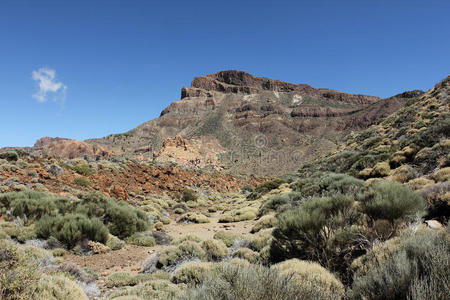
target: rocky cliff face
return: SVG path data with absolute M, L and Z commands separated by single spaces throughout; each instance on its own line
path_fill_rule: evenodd
M 194 78 L 191 84 L 191 88 L 183 87 L 181 98 L 207 96 L 211 96 L 213 91 L 224 93 L 258 94 L 264 91 L 269 91 L 285 93 L 294 92 L 310 96 L 334 100 L 345 103 L 360 104 L 370 104 L 381 99 L 378 97 L 363 95 L 357 95 L 349 94 L 327 89 L 316 89 L 306 84 L 293 84 L 277 80 L 273 80 L 261 77 L 255 77 L 245 72 L 239 71 L 223 71 L 205 76 Z
M 126 133 L 111 135 L 101 139 L 90 140 L 89 143 L 111 148 L 118 153 L 158 154 L 161 160 L 168 161 L 172 157 L 174 161 L 182 164 L 186 162 L 170 151 L 164 145 L 167 137 L 180 136 L 197 145 L 196 154 L 207 155 L 211 144 L 218 145 L 221 150 L 214 154 L 220 165 L 233 172 L 272 175 L 294 171 L 303 163 L 335 150 L 344 136 L 351 131 L 364 129 L 376 122 L 379 118 L 390 114 L 403 107 L 409 98 L 419 95 L 419 91 L 409 92 L 386 99 L 364 95 L 355 95 L 327 89 L 317 89 L 305 84 L 295 84 L 253 76 L 245 72 L 237 71 L 223 71 L 193 79 L 191 87 L 183 87 L 181 91 L 181 100 L 174 102 L 163 110 L 159 118 L 149 121 Z M 204 156 L 201 161 L 207 162 L 212 160 Z

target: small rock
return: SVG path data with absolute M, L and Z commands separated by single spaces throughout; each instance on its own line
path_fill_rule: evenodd
M 428 227 L 435 229 L 438 229 L 443 227 L 443 225 L 439 222 L 435 220 L 426 220 L 425 223 L 426 223 Z

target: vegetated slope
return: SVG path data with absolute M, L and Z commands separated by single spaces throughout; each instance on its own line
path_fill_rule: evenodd
M 378 97 L 349 94 L 327 89 L 316 89 L 304 84 L 295 84 L 253 76 L 242 71 L 225 71 L 193 79 L 190 89 L 183 86 L 180 101 L 174 102 L 162 112 L 159 118 L 149 121 L 124 134 L 114 134 L 101 139 L 90 140 L 89 142 L 113 148 L 118 153 L 138 153 L 153 157 L 153 153 L 159 151 L 165 139 L 179 135 L 195 144 L 200 153 L 209 153 L 212 144 L 216 146 L 213 152 L 222 165 L 234 172 L 273 175 L 286 173 L 298 169 L 298 164 L 314 159 L 335 149 L 345 135 L 352 130 L 361 130 L 372 124 L 381 117 L 389 115 L 404 105 L 407 99 L 420 95 L 420 91 L 406 93 L 390 98 L 382 100 Z
M 449 166 L 450 161 L 448 156 L 450 145 L 450 102 L 449 95 L 450 77 L 448 77 L 419 98 L 411 98 L 403 108 L 363 131 L 349 135 L 338 151 L 301 169 L 306 170 L 312 167 L 319 170 L 325 170 L 346 173 L 364 178 L 377 177 L 384 177 L 390 174 L 391 170 L 403 165 L 408 165 L 412 167 L 416 175 L 421 176 L 430 175 L 438 170 Z
M 349 174 L 363 179 L 370 180 L 386 179 L 403 183 L 420 192 L 432 208 L 429 212 L 428 217 L 436 217 L 444 221 L 450 216 L 450 187 L 448 183 L 450 178 L 450 89 L 450 76 L 420 97 L 411 99 L 404 108 L 384 119 L 379 123 L 359 133 L 349 135 L 346 142 L 341 149 L 328 157 L 317 160 L 312 163 L 301 168 L 300 172 L 305 175 L 315 171 L 330 171 Z

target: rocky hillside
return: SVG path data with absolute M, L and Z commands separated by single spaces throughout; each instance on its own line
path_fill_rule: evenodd
M 442 168 L 448 167 L 449 161 L 448 153 L 449 149 L 450 123 L 450 101 L 449 97 L 450 81 L 450 76 L 419 97 L 412 98 L 407 102 L 405 107 L 383 119 L 378 123 L 360 132 L 348 135 L 344 144 L 333 154 L 323 159 L 318 160 L 303 169 L 308 169 L 312 166 L 319 169 L 345 173 L 365 178 L 376 177 L 382 177 L 389 174 L 389 168 L 395 168 L 407 164 L 413 166 L 417 175 L 421 176 L 428 175 Z M 381 171 L 381 164 L 385 165 L 385 170 Z
M 385 179 L 402 183 L 421 193 L 433 209 L 429 212 L 429 217 L 438 217 L 442 220 L 447 220 L 450 216 L 450 195 L 448 182 L 450 178 L 450 76 L 420 97 L 409 100 L 404 108 L 383 119 L 377 124 L 372 126 L 361 132 L 349 135 L 345 143 L 333 154 L 304 166 L 300 171 L 306 176 L 315 171 L 329 171 L 349 174 L 369 181 L 375 181 Z
M 110 135 L 104 138 L 91 140 L 90 143 L 114 149 L 118 153 L 130 153 L 141 154 L 151 158 L 169 156 L 160 152 L 164 140 L 168 137 L 181 136 L 196 145 L 195 153 L 203 153 L 193 161 L 218 161 L 220 165 L 232 172 L 265 175 L 281 174 L 294 171 L 303 163 L 311 160 L 335 150 L 345 135 L 351 131 L 364 129 L 376 122 L 379 118 L 389 115 L 405 105 L 407 100 L 422 95 L 420 91 L 408 92 L 386 99 L 371 96 L 350 94 L 327 89 L 317 89 L 305 84 L 295 84 L 253 76 L 242 71 L 224 71 L 210 75 L 194 78 L 190 88 L 183 87 L 181 91 L 181 100 L 173 102 L 170 106 L 163 110 L 159 118 L 149 121 L 126 133 Z M 179 159 L 172 159 L 182 164 L 193 159 L 191 154 L 178 153 Z M 215 144 L 213 154 L 210 146 Z

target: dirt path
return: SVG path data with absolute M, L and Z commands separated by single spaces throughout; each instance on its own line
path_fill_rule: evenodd
M 65 256 L 65 260 L 74 262 L 83 267 L 87 267 L 97 271 L 103 278 L 113 273 L 121 271 L 135 273 L 139 272 L 143 263 L 148 256 L 161 250 L 164 246 L 157 245 L 152 247 L 146 247 L 130 245 L 126 245 L 123 249 L 102 254 L 98 254 L 90 256 L 81 256 L 70 254 Z M 210 217 L 210 223 L 206 223 L 196 224 L 192 223 L 188 224 L 178 223 L 174 220 L 168 225 L 164 226 L 165 232 L 175 240 L 189 234 L 197 236 L 202 239 L 212 239 L 215 233 L 221 230 L 229 230 L 238 234 L 248 234 L 255 223 L 255 220 L 230 223 L 226 224 L 217 222 L 220 216 L 216 213 Z

